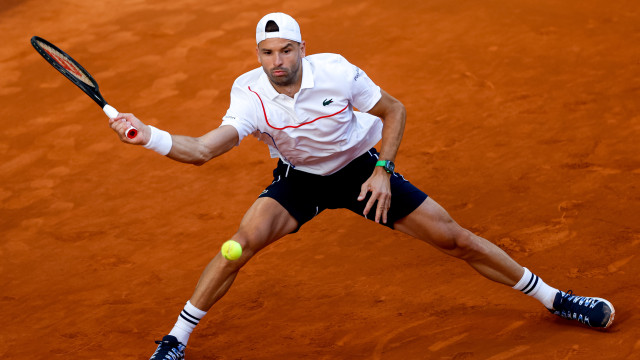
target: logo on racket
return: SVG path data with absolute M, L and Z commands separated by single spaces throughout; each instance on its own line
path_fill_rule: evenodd
M 71 72 L 76 76 L 79 78 L 83 78 L 83 74 L 77 69 L 76 69 L 74 65 L 64 58 L 59 56 L 56 54 L 49 51 L 45 48 L 43 48 L 43 49 L 47 54 L 53 58 L 61 65 L 67 70 Z

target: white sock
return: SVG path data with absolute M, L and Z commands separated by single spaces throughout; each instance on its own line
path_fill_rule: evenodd
M 179 342 L 186 346 L 190 335 L 195 327 L 206 313 L 206 312 L 198 309 L 189 302 L 191 301 L 187 301 L 186 305 L 180 314 L 176 323 L 173 328 L 169 334 L 175 336 Z
M 544 282 L 541 278 L 534 274 L 525 267 L 523 276 L 517 284 L 512 288 L 520 291 L 529 296 L 533 297 L 539 301 L 548 309 L 553 309 L 553 302 L 559 290 L 551 287 Z

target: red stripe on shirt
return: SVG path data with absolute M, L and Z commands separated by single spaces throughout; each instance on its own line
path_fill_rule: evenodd
M 334 116 L 344 111 L 348 108 L 348 104 L 341 110 L 333 114 L 322 116 L 312 120 L 294 126 L 294 125 L 287 126 L 280 128 L 272 126 L 269 122 L 266 112 L 264 104 L 259 94 L 251 89 L 249 85 L 248 89 L 256 95 L 261 103 L 262 108 L 265 120 L 268 126 L 274 129 L 279 130 L 283 130 L 287 128 L 298 128 L 304 125 L 310 124 L 320 119 Z

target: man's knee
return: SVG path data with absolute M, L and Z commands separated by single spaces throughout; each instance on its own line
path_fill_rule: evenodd
M 262 249 L 265 247 L 265 240 L 258 234 L 246 230 L 241 228 L 241 229 L 230 238 L 237 242 L 241 245 L 242 249 L 242 254 L 239 259 L 234 261 L 229 262 L 243 265 Z
M 480 242 L 480 239 L 469 231 L 460 227 L 458 227 L 450 233 L 451 240 L 448 242 L 452 245 L 451 249 L 447 249 L 447 252 L 456 257 L 465 260 L 469 260 L 482 255 L 484 248 Z

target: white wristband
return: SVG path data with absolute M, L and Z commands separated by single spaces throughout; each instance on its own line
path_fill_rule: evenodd
M 170 151 L 172 147 L 172 139 L 171 134 L 167 132 L 156 128 L 152 126 L 148 126 L 151 130 L 151 134 L 150 139 L 148 143 L 144 145 L 145 148 L 153 150 L 162 155 L 167 155 Z

